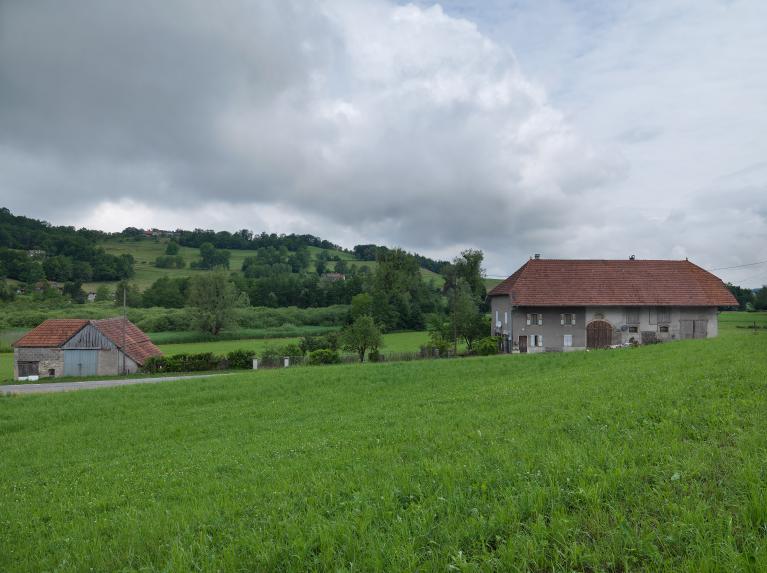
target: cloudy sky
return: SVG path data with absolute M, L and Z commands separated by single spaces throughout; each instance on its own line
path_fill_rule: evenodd
M 270 1 L 50 1 L 0 0 L 0 203 L 15 212 L 63 224 L 118 230 L 128 225 L 312 233 L 350 247 L 359 242 L 380 242 L 448 259 L 466 246 L 485 250 L 489 275 L 508 275 L 533 253 L 565 258 L 689 258 L 709 270 L 767 260 L 767 4 L 761 0 L 712 0 L 619 2 L 546 0 L 420 2 L 405 4 L 386 0 Z M 767 282 L 767 264 L 716 271 L 722 278 L 751 287 Z

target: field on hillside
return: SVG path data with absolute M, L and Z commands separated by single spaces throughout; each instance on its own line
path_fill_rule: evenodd
M 767 335 L 736 328 L 737 322 L 724 320 L 721 337 L 614 351 L 324 367 L 251 372 L 226 377 L 65 394 L 0 398 L 0 435 L 4 443 L 0 466 L 0 570 L 27 571 L 52 570 L 296 570 L 391 571 L 395 570 L 764 571 L 767 566 Z
M 187 264 L 187 268 L 181 269 L 161 269 L 154 266 L 154 262 L 157 257 L 164 255 L 167 239 L 156 241 L 152 239 L 143 239 L 138 241 L 118 240 L 110 240 L 101 244 L 107 252 L 115 255 L 132 254 L 135 259 L 136 276 L 132 279 L 143 291 L 161 276 L 184 277 L 208 271 L 190 269 L 189 264 L 193 261 L 199 259 L 199 249 L 184 247 L 180 247 L 179 254 L 183 256 Z M 318 247 L 308 247 L 312 259 L 309 269 L 314 270 L 314 263 L 319 253 L 324 251 L 340 258 L 355 267 L 368 266 L 372 272 L 378 264 L 374 261 L 358 261 L 352 254 L 332 249 L 322 249 Z M 239 250 L 231 249 L 230 270 L 239 271 L 245 258 L 256 255 L 255 250 Z M 440 275 L 429 270 L 421 268 L 420 272 L 427 283 L 432 282 L 439 287 L 444 283 L 444 278 Z M 85 290 L 95 291 L 100 284 L 115 284 L 113 283 L 88 283 L 84 285 Z M 328 266 L 332 271 L 334 263 L 329 261 Z

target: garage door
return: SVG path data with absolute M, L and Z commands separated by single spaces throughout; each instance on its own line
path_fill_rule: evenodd
M 64 350 L 64 376 L 92 376 L 97 374 L 98 356 L 98 350 Z

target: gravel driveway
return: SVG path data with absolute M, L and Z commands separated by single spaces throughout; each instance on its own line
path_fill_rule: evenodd
M 173 376 L 146 378 L 121 379 L 103 380 L 94 380 L 78 382 L 66 382 L 38 383 L 7 385 L 0 385 L 0 394 L 10 395 L 11 394 L 29 394 L 63 392 L 87 389 L 103 388 L 137 384 L 154 383 L 187 379 L 194 379 L 225 375 L 227 374 L 204 374 L 206 375 Z

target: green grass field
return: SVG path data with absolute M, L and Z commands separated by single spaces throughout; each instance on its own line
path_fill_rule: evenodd
M 297 343 L 301 338 L 295 337 L 287 338 L 256 339 L 246 340 L 234 340 L 170 344 L 159 344 L 160 349 L 167 355 L 183 353 L 191 353 L 212 352 L 216 354 L 224 354 L 231 351 L 241 349 L 252 350 L 257 353 L 261 351 L 267 346 L 282 346 L 292 343 Z M 428 341 L 428 332 L 402 332 L 384 335 L 384 345 L 381 352 L 417 352 L 420 346 Z
M 0 353 L 0 383 L 13 379 L 13 353 Z
M 767 333 L 736 329 L 738 318 L 725 317 L 720 338 L 613 351 L 323 367 L 251 372 L 225 377 L 65 394 L 0 398 L 0 474 L 0 571 L 220 571 L 338 570 L 343 571 L 767 571 Z

